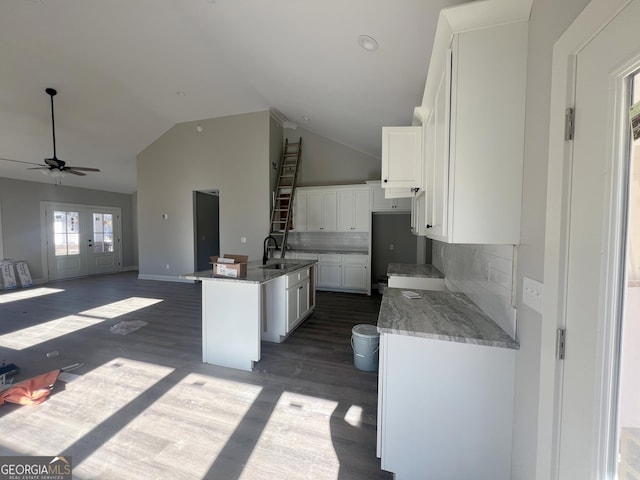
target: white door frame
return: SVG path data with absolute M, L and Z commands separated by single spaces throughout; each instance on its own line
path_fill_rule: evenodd
M 556 330 L 564 326 L 567 292 L 569 203 L 571 192 L 572 144 L 564 140 L 565 120 L 565 110 L 573 105 L 575 94 L 575 61 L 577 53 L 606 26 L 631 0 L 592 0 L 555 44 L 553 53 L 547 191 L 544 269 L 545 298 L 541 337 L 536 473 L 536 479 L 557 479 L 560 425 L 560 402 L 562 398 L 562 363 L 556 360 Z M 597 419 L 599 429 L 605 428 L 605 418 Z M 594 452 L 598 457 L 599 466 L 604 459 L 599 452 Z M 603 284 L 603 290 L 610 292 L 612 285 Z M 607 367 L 610 362 L 602 358 L 602 367 Z M 601 372 L 601 379 L 606 382 L 606 371 Z M 607 207 L 605 216 L 611 213 Z M 611 238 L 604 239 L 610 242 Z
M 118 236 L 118 244 L 117 261 L 119 266 L 118 271 L 122 271 L 122 232 L 121 217 L 122 219 L 121 207 L 79 204 L 51 201 L 40 201 L 40 212 L 41 222 L 40 226 L 41 236 L 41 257 L 44 282 L 49 282 L 47 242 L 47 224 L 46 211 L 47 207 L 53 207 L 58 206 L 70 209 L 108 209 L 117 210 L 119 219 Z

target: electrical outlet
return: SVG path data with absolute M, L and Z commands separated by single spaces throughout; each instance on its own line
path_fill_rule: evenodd
M 170 269 L 170 265 L 168 264 L 167 263 L 165 268 L 168 270 Z
M 544 286 L 542 283 L 525 276 L 523 282 L 523 303 L 531 308 L 541 314 L 543 313 L 543 292 Z
M 394 250 L 394 244 L 389 244 L 389 250 L 392 251 Z
M 247 242 L 247 238 L 243 236 L 242 238 L 241 236 L 241 243 L 245 243 Z

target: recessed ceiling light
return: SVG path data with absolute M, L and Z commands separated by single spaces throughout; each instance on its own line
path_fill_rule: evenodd
M 186 96 L 186 93 L 183 91 L 178 91 L 175 93 L 179 96 L 183 96 L 182 97 Z
M 371 52 L 378 50 L 379 46 L 376 40 L 372 37 L 368 35 L 360 35 L 358 38 L 358 44 L 364 49 Z

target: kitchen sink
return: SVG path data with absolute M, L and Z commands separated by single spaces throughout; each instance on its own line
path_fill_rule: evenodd
M 276 263 L 272 264 L 269 264 L 261 266 L 260 268 L 266 269 L 285 270 L 291 266 L 292 265 L 290 265 L 286 263 Z

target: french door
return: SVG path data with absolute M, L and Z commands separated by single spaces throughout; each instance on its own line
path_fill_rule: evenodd
M 121 212 L 119 208 L 64 204 L 44 202 L 44 229 L 46 237 L 44 251 L 49 280 L 56 280 L 96 274 L 114 273 L 120 270 L 121 262 Z

